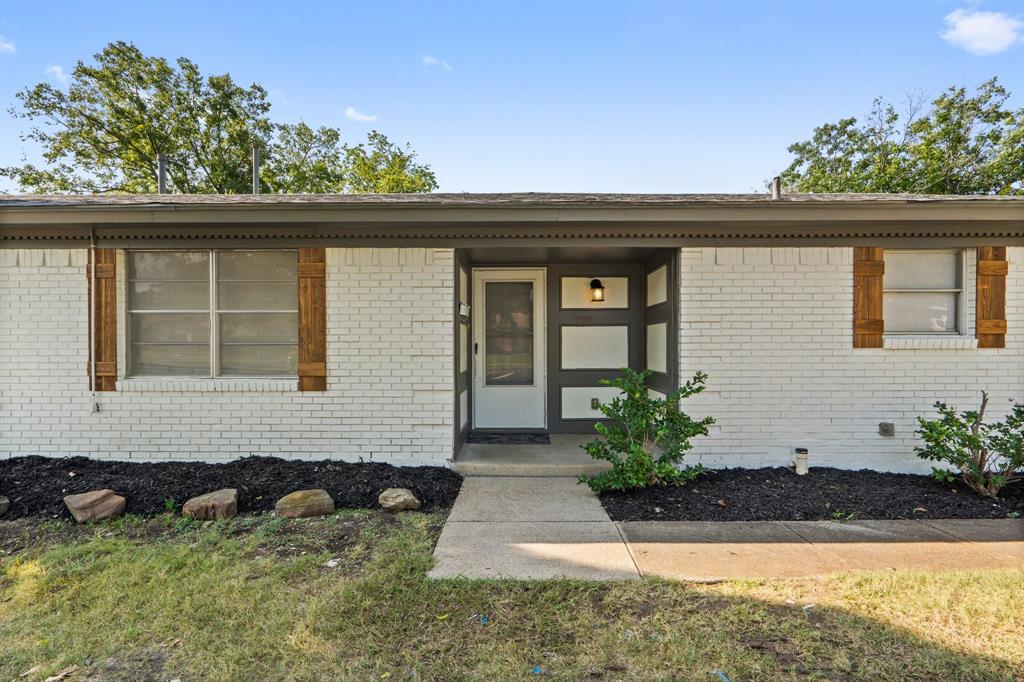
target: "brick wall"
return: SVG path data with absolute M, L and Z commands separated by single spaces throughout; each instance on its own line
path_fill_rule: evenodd
M 852 248 L 683 248 L 680 260 L 680 367 L 683 381 L 699 369 L 709 373 L 709 390 L 686 403 L 687 412 L 712 415 L 718 420 L 709 437 L 696 440 L 693 458 L 712 466 L 760 466 L 789 464 L 795 447 L 809 447 L 811 465 L 927 472 L 932 464 L 914 457 L 916 416 L 933 413 L 931 405 L 940 399 L 964 408 L 976 408 L 983 388 L 989 391 L 992 416 L 1005 411 L 1011 397 L 1024 402 L 1024 248 L 1009 248 L 1007 312 L 1009 330 L 1006 349 L 852 349 Z M 973 268 L 965 273 L 967 309 L 973 315 Z M 895 422 L 895 438 L 880 437 L 877 426 L 884 421 Z
M 88 318 L 84 250 L 0 250 L 0 456 L 25 454 L 78 455 L 116 459 L 181 459 L 228 460 L 251 454 L 391 462 L 398 465 L 443 464 L 451 457 L 453 421 L 452 360 L 452 321 L 453 253 L 450 249 L 327 249 L 328 345 L 328 392 L 297 393 L 294 381 L 120 381 L 120 392 L 99 393 L 100 413 L 92 413 L 86 373 Z M 119 371 L 124 372 L 124 314 L 119 314 Z M 119 261 L 119 305 L 124 305 L 123 261 Z

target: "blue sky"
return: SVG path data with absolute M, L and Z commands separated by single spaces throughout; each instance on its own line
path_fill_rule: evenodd
M 442 191 L 760 192 L 764 179 L 788 165 L 787 144 L 807 138 L 817 124 L 865 112 L 876 95 L 899 102 L 909 90 L 922 89 L 934 96 L 951 84 L 974 86 L 994 75 L 1014 92 L 1013 105 L 1024 106 L 1024 2 L 762 2 L 678 3 L 606 2 L 485 3 L 57 2 L 0 2 L 0 166 L 38 158 L 37 150 L 18 139 L 26 124 L 6 114 L 18 89 L 43 80 L 55 82 L 110 41 L 127 39 L 151 55 L 190 57 L 207 73 L 229 72 L 240 83 L 260 82 L 272 93 L 273 119 L 339 126 L 348 140 L 359 141 L 371 127 L 413 147 L 436 171 Z

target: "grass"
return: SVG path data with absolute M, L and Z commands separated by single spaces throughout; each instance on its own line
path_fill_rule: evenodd
M 1019 680 L 1024 668 L 1024 608 L 1020 599 L 1024 571 L 981 571 L 931 574 L 899 572 L 848 574 L 825 579 L 738 581 L 704 585 L 656 581 L 597 583 L 563 580 L 522 583 L 507 581 L 429 581 L 425 576 L 443 516 L 436 514 L 387 515 L 346 511 L 321 519 L 288 521 L 260 515 L 205 525 L 169 516 L 146 520 L 130 518 L 89 526 L 21 521 L 0 524 L 0 680 L 9 680 L 35 667 L 27 682 L 76 666 L 69 678 L 141 680 L 340 679 L 367 680 L 492 680 L 539 679 L 573 680 L 721 680 L 720 670 L 731 680 Z

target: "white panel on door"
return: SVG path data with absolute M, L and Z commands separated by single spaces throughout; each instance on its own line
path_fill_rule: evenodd
M 629 307 L 629 279 L 625 277 L 602 277 L 598 275 L 590 277 L 561 277 L 561 309 L 625 309 Z M 592 297 L 590 284 L 593 279 L 599 279 L 604 287 L 605 301 L 591 301 Z
M 461 303 L 468 303 L 469 299 L 469 292 L 468 275 L 465 269 L 460 267 L 459 270 L 459 299 Z
M 562 326 L 561 331 L 561 369 L 618 369 L 628 366 L 628 326 Z
M 561 392 L 561 418 L 566 419 L 586 419 L 605 418 L 600 410 L 591 406 L 592 400 L 596 397 L 601 404 L 609 402 L 622 393 L 614 387 L 600 386 L 602 387 L 562 387 Z
M 664 265 L 647 274 L 647 285 L 646 304 L 648 307 L 662 303 L 667 301 L 667 266 Z
M 646 368 L 656 372 L 665 373 L 667 370 L 667 323 L 658 323 L 656 324 L 647 325 L 646 360 Z
M 460 430 L 465 428 L 468 424 L 469 420 L 469 412 L 468 391 L 463 391 L 459 396 Z

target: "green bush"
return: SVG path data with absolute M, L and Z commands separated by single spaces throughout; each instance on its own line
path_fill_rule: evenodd
M 626 368 L 620 377 L 601 383 L 620 389 L 622 395 L 601 406 L 600 410 L 609 421 L 596 424 L 595 429 L 603 438 L 591 441 L 582 446 L 593 458 L 611 462 L 612 468 L 591 477 L 581 476 L 579 480 L 598 493 L 610 490 L 630 490 L 654 485 L 681 484 L 694 478 L 705 470 L 700 465 L 683 467 L 682 462 L 685 452 L 691 448 L 690 439 L 696 435 L 708 435 L 708 426 L 715 422 L 710 416 L 696 422 L 677 408 L 681 399 L 703 392 L 706 374 L 699 372 L 683 386 L 662 399 L 651 397 L 646 384 L 650 371 L 642 372 Z M 656 455 L 649 451 L 661 447 L 662 452 Z
M 920 428 L 917 432 L 925 443 L 924 447 L 915 447 L 915 453 L 921 458 L 945 463 L 955 467 L 964 483 L 983 496 L 995 497 L 1003 486 L 1021 476 L 1024 465 L 1024 405 L 1015 403 L 1005 421 L 989 424 L 984 423 L 984 413 L 988 403 L 988 395 L 983 392 L 979 410 L 957 413 L 956 409 L 938 401 L 934 406 L 940 415 L 940 419 L 930 420 L 918 417 Z M 954 479 L 953 473 L 945 469 L 933 468 L 932 474 L 937 480 L 948 482 Z

